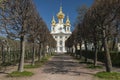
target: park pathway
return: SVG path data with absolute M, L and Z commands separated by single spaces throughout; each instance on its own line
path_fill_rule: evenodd
M 15 78 L 5 78 L 5 79 L 3 78 L 2 80 L 96 80 L 94 76 L 93 76 L 97 71 L 98 70 L 94 70 L 85 68 L 86 65 L 84 64 L 79 64 L 79 62 L 78 61 L 73 59 L 72 57 L 65 54 L 58 54 L 55 56 L 43 66 L 40 68 L 32 70 L 32 71 L 36 74 L 31 77 Z

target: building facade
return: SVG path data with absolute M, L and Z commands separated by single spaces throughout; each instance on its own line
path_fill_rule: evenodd
M 62 53 L 66 52 L 65 43 L 65 42 L 71 34 L 71 29 L 70 31 L 71 24 L 70 23 L 69 16 L 66 17 L 66 20 L 64 24 L 64 21 L 65 15 L 62 10 L 62 7 L 60 7 L 60 9 L 57 15 L 58 21 L 57 23 L 55 19 L 54 17 L 54 15 L 52 20 L 51 23 L 51 33 L 56 41 L 57 41 L 56 50 L 56 52 L 61 53 Z

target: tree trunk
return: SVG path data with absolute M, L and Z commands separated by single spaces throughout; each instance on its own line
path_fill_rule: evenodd
M 9 55 L 8 58 L 8 62 L 11 62 L 11 60 L 10 56 L 11 58 L 10 47 L 8 47 L 8 51 L 7 51 Z
M 113 41 L 112 50 L 112 51 L 117 49 L 117 45 L 116 47 L 117 43 L 117 37 L 114 37 Z
M 77 59 L 77 45 L 75 45 L 75 56 Z
M 39 43 L 39 47 L 38 54 L 38 61 L 42 60 L 41 59 L 41 43 Z
M 100 47 L 99 51 L 105 51 L 103 50 L 104 46 L 104 43 L 102 43 L 102 45 Z
M 87 62 L 87 52 L 88 50 L 87 45 L 87 41 L 84 41 L 85 47 L 86 56 L 85 57 L 85 62 Z
M 21 36 L 20 41 L 20 57 L 19 61 L 18 70 L 19 72 L 23 72 L 24 70 L 24 60 L 25 48 L 25 39 L 24 41 L 25 37 L 23 36 Z
M 35 45 L 33 41 L 33 46 L 32 57 L 32 61 L 31 65 L 34 66 L 35 64 Z
M 80 60 L 82 57 L 82 43 L 80 43 Z
M 2 58 L 2 63 L 5 63 L 5 57 L 4 50 L 4 46 L 2 44 L 1 48 Z
M 104 44 L 105 56 L 105 60 L 106 58 L 105 62 L 106 66 L 105 64 L 106 68 L 106 72 L 111 72 L 112 68 L 111 56 L 110 55 L 108 44 L 106 34 L 106 30 L 103 30 L 103 40 Z
M 44 43 L 43 42 L 42 49 L 43 57 L 46 57 L 46 50 L 45 52 L 46 48 Z
M 93 50 L 95 50 L 94 59 L 94 66 L 97 66 L 97 57 L 98 51 L 97 42 L 95 42 L 94 45 L 95 49 Z
M 43 44 L 41 43 L 40 55 L 42 55 L 40 57 L 42 58 L 44 53 L 43 52 Z

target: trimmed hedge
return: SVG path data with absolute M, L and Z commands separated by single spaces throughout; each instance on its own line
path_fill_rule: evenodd
M 115 66 L 120 67 L 120 52 L 112 51 L 111 50 L 110 55 L 111 55 L 112 65 Z M 89 59 L 94 59 L 94 52 L 92 51 L 81 51 L 82 55 L 83 56 L 88 58 Z M 98 61 L 105 62 L 105 52 L 98 52 L 98 56 L 97 54 L 98 58 Z

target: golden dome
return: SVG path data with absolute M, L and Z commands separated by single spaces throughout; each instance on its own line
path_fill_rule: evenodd
M 66 16 L 65 15 L 62 11 L 62 7 L 60 7 L 60 10 L 58 14 L 57 15 L 58 19 L 62 19 Z
M 56 24 L 56 22 L 54 16 L 53 17 L 52 22 L 52 26 L 55 26 Z
M 66 25 L 67 26 L 71 26 L 69 18 L 69 16 L 67 16 Z

